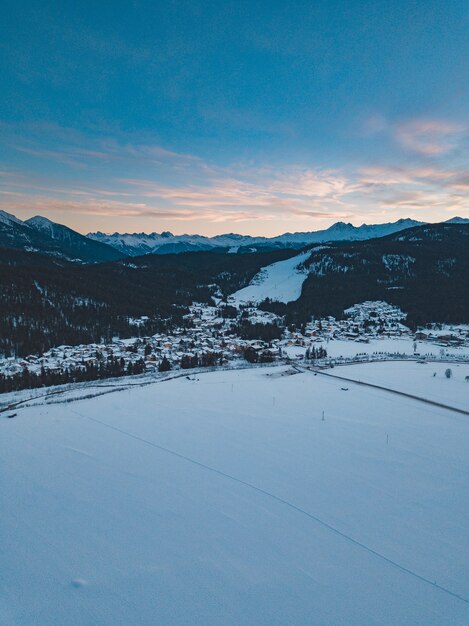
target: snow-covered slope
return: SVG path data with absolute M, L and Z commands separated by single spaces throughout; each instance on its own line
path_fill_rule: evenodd
M 16 224 L 21 224 L 22 222 L 17 217 L 12 214 L 9 213 L 2 210 L 0 210 L 0 223 L 7 224 L 7 225 Z
M 466 625 L 469 621 L 467 456 L 469 428 L 463 416 L 399 396 L 349 383 L 347 392 L 340 381 L 310 373 L 282 376 L 285 367 L 198 375 L 198 381 L 182 379 L 66 404 L 52 404 L 21 410 L 15 419 L 0 418 L 0 458 L 1 624 L 23 626 L 52 624 L 113 626 L 118 625 L 192 624 L 364 626 Z M 451 380 L 442 401 L 451 400 Z
M 327 229 L 322 231 L 299 233 L 288 233 L 272 239 L 274 241 L 291 244 L 297 244 L 301 247 L 313 243 L 318 243 L 332 241 L 350 241 L 372 239 L 370 238 L 381 237 L 422 224 L 423 223 L 409 219 L 401 219 L 395 222 L 383 224 L 371 225 L 364 224 L 358 227 L 353 226 L 351 223 L 337 222 Z
M 180 235 L 176 236 L 168 232 L 164 232 L 160 234 L 154 232 L 149 234 L 144 233 L 122 234 L 116 233 L 108 235 L 100 232 L 88 234 L 88 238 L 110 245 L 124 254 L 130 256 L 137 256 L 157 252 L 161 254 L 168 253 L 209 250 L 215 247 L 225 247 L 221 244 L 216 244 L 211 242 L 210 238 L 198 235 Z
M 285 303 L 296 300 L 300 297 L 303 283 L 307 276 L 307 271 L 303 270 L 300 266 L 309 256 L 311 252 L 305 252 L 286 260 L 277 262 L 263 268 L 252 280 L 248 286 L 236 292 L 230 296 L 230 301 L 237 304 L 250 302 L 255 303 L 259 303 L 267 298 Z
M 52 237 L 57 233 L 59 228 L 64 228 L 64 227 L 42 216 L 35 216 L 26 220 L 25 219 L 25 223 L 35 229 L 46 233 Z
M 0 247 L 10 248 L 32 252 L 38 252 L 73 261 L 86 262 L 95 262 L 120 259 L 122 255 L 113 247 L 94 241 L 67 227 L 56 223 L 41 216 L 31 218 L 23 222 L 13 215 L 0 210 Z
M 455 224 L 469 224 L 469 218 L 464 218 L 457 216 L 454 217 L 448 220 L 446 220 L 446 223 Z
M 122 256 L 116 249 L 101 242 L 93 240 L 75 231 L 64 225 L 52 221 L 47 218 L 40 216 L 35 216 L 25 221 L 24 224 L 54 241 L 61 247 L 63 252 L 69 257 L 91 262 L 116 260 Z

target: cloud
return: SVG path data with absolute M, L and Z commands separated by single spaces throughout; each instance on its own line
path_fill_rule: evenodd
M 469 172 L 455 168 L 421 167 L 374 166 L 360 169 L 357 184 L 363 194 L 368 194 L 379 207 L 389 209 L 405 209 L 430 212 L 437 209 L 447 212 L 461 211 L 465 212 L 469 210 L 469 198 L 465 192 L 469 189 Z
M 150 217 L 165 220 L 188 221 L 195 221 L 204 220 L 209 222 L 242 221 L 248 221 L 260 219 L 274 219 L 273 215 L 256 216 L 250 212 L 244 211 L 230 210 L 222 214 L 216 210 L 210 209 L 200 210 L 177 208 L 170 209 L 149 204 L 141 203 L 97 200 L 99 199 L 78 201 L 57 199 L 53 197 L 36 197 L 23 194 L 13 194 L 17 199 L 1 203 L 5 209 L 13 213 L 25 211 L 29 213 L 59 213 L 63 215 L 67 213 L 109 217 L 127 217 L 135 218 Z
M 92 149 L 71 143 L 59 144 L 53 149 L 47 149 L 33 145 L 12 145 L 15 150 L 43 160 L 56 161 L 69 166 L 81 168 L 91 167 L 94 161 L 146 163 L 171 166 L 180 168 L 189 166 L 193 168 L 197 166 L 203 169 L 209 168 L 199 157 L 189 154 L 172 151 L 159 145 L 139 143 L 122 143 L 110 138 L 101 138 L 94 140 Z
M 394 135 L 399 144 L 405 148 L 420 154 L 430 156 L 446 153 L 454 148 L 461 134 L 467 131 L 467 127 L 455 123 L 439 120 L 427 120 L 417 119 L 395 125 Z
M 334 170 L 327 170 L 323 171 L 298 168 L 294 168 L 293 170 L 273 180 L 270 184 L 270 189 L 276 193 L 313 198 L 326 198 L 330 200 L 337 200 L 343 196 L 353 192 L 355 187 L 345 175 Z
M 128 178 L 110 179 L 99 187 L 83 183 L 78 186 L 57 186 L 46 180 L 32 181 L 25 177 L 0 177 L 0 206 L 10 212 L 20 211 L 79 214 L 115 218 L 154 218 L 162 221 L 219 223 L 240 222 L 289 222 L 299 219 L 314 222 L 328 220 L 354 220 L 386 215 L 389 211 L 406 209 L 412 216 L 429 218 L 421 215 L 422 211 L 456 209 L 460 212 L 469 209 L 469 201 L 465 193 L 469 187 L 469 171 L 431 167 L 376 166 L 360 168 L 356 171 L 321 170 L 295 166 L 279 170 L 269 167 L 242 171 L 238 177 L 227 177 L 225 170 L 215 173 L 211 169 L 205 177 L 203 184 L 169 184 L 146 178 Z
M 65 151 L 55 150 L 36 149 L 25 146 L 15 146 L 14 148 L 18 151 L 28 155 L 42 159 L 53 160 L 63 164 L 86 169 L 87 165 L 84 161 L 74 157 L 73 153 Z
M 233 163 L 225 166 L 215 165 L 194 154 L 170 148 L 141 135 L 89 136 L 77 131 L 40 125 L 28 135 L 28 140 L 21 143 L 10 128 L 9 145 L 17 152 L 29 155 L 20 171 L 0 164 L 0 207 L 10 212 L 20 211 L 21 215 L 43 213 L 52 217 L 60 213 L 67 216 L 82 215 L 81 224 L 102 216 L 101 229 L 108 223 L 114 229 L 133 223 L 138 230 L 144 229 L 146 217 L 165 223 L 163 228 L 171 228 L 171 223 L 196 222 L 200 231 L 206 232 L 204 224 L 226 224 L 220 230 L 229 229 L 230 222 L 252 224 L 261 232 L 265 222 L 264 232 L 313 229 L 329 225 L 333 221 L 346 219 L 352 221 L 389 220 L 404 216 L 426 219 L 452 211 L 464 214 L 469 208 L 469 171 L 451 164 L 451 157 L 428 160 L 428 155 L 443 154 L 442 149 L 456 143 L 465 131 L 464 126 L 435 120 L 414 120 L 392 125 L 380 119 L 374 122 L 374 132 L 386 132 L 415 154 L 406 158 L 406 165 L 382 163 L 357 167 L 323 168 L 312 165 L 292 164 L 275 166 L 271 163 Z M 45 175 L 43 161 L 53 162 Z M 55 138 L 47 143 L 45 136 Z
M 354 189 L 343 175 L 332 171 L 322 172 L 296 168 L 278 173 L 265 167 L 261 174 L 255 170 L 251 172 L 252 180 L 226 176 L 224 171 L 217 174 L 210 171 L 202 184 L 165 184 L 151 179 L 135 178 L 123 178 L 108 181 L 107 186 L 96 187 L 84 184 L 77 186 L 57 186 L 45 180 L 18 179 L 14 185 L 0 186 L 0 196 L 5 197 L 0 205 L 11 212 L 28 210 L 33 213 L 50 212 L 59 212 L 111 217 L 153 217 L 162 220 L 180 220 L 214 222 L 218 223 L 244 221 L 288 221 L 295 217 L 314 219 L 344 219 L 352 216 L 350 210 L 343 207 L 342 197 Z M 10 193 L 14 193 L 16 197 L 6 197 Z
M 458 171 L 453 169 L 422 167 L 384 166 L 372 166 L 358 169 L 358 184 L 366 187 L 368 191 L 372 190 L 376 187 L 381 187 L 397 185 L 422 184 L 428 183 L 437 185 L 441 185 L 445 181 L 451 180 L 458 175 Z
M 227 207 L 251 209 L 253 213 L 270 211 L 274 215 L 281 218 L 290 214 L 314 217 L 343 217 L 345 212 L 330 209 L 343 204 L 342 198 L 356 190 L 355 186 L 349 183 L 343 175 L 331 172 L 322 173 L 309 170 L 295 170 L 275 174 L 264 170 L 260 180 L 257 172 L 254 172 L 256 180 L 252 181 L 235 178 L 210 177 L 204 185 L 170 186 L 143 179 L 120 179 L 120 183 L 132 187 L 136 196 L 143 198 L 157 198 L 176 206 L 219 209 L 222 213 Z
M 444 119 L 422 118 L 414 118 L 405 120 L 391 121 L 382 116 L 376 115 L 367 120 L 363 129 L 365 135 L 383 134 L 388 136 L 404 150 L 425 157 L 432 157 L 446 154 L 458 146 L 460 142 L 469 131 L 469 125 Z

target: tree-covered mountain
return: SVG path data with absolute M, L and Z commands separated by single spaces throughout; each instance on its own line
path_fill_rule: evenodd
M 100 262 L 114 260 L 122 257 L 124 255 L 111 246 L 101 242 L 95 241 L 83 235 L 64 225 L 59 224 L 41 216 L 35 216 L 25 221 L 24 223 L 43 235 L 52 240 L 59 246 L 65 256 L 73 260 L 74 257 L 85 262 Z
M 23 355 L 32 352 L 41 352 L 56 345 L 95 342 L 115 336 L 147 335 L 182 322 L 182 318 L 193 301 L 210 302 L 214 294 L 226 296 L 246 286 L 262 268 L 297 255 L 295 250 L 279 250 L 246 254 L 227 254 L 226 250 L 162 255 L 148 255 L 97 264 L 75 264 L 60 258 L 17 250 L 0 248 L 0 353 Z M 398 305 L 409 314 L 409 322 L 414 325 L 429 322 L 469 322 L 469 224 L 438 224 L 420 226 L 381 238 L 365 241 L 334 243 L 311 247 L 309 257 L 302 261 L 307 272 L 300 298 L 288 304 L 265 301 L 262 307 L 286 316 L 287 323 L 301 325 L 313 316 L 334 315 L 340 317 L 346 307 L 365 300 L 385 300 Z M 148 316 L 144 326 L 135 326 L 132 318 Z
M 85 236 L 65 226 L 52 222 L 45 218 L 37 216 L 23 222 L 11 214 L 0 210 L 0 247 L 37 252 L 81 263 L 94 263 L 122 258 L 123 254 L 107 244 L 92 240 Z
M 400 306 L 408 315 L 408 322 L 413 325 L 429 322 L 469 322 L 469 223 L 443 223 L 423 225 L 381 238 L 361 242 L 330 244 L 311 249 L 311 254 L 303 265 L 308 272 L 299 300 L 286 304 L 267 302 L 262 307 L 286 315 L 289 322 L 303 324 L 312 316 L 328 315 L 341 316 L 345 308 L 365 300 L 385 300 Z
M 52 346 L 96 342 L 110 339 L 114 336 L 127 337 L 138 334 L 148 335 L 182 322 L 182 316 L 193 301 L 210 301 L 213 293 L 220 289 L 225 293 L 229 293 L 248 283 L 261 267 L 296 253 L 286 250 L 248 255 L 233 255 L 217 252 L 186 253 L 160 256 L 150 255 L 134 259 L 91 265 L 73 264 L 62 259 L 29 252 L 0 248 L 0 353 L 24 355 L 33 352 L 42 352 Z M 132 319 L 147 315 L 148 321 L 142 326 L 136 326 Z

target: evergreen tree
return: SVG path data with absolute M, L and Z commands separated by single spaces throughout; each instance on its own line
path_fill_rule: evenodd
M 169 361 L 166 356 L 164 356 L 158 367 L 158 371 L 161 372 L 166 372 L 171 370 L 171 365 Z

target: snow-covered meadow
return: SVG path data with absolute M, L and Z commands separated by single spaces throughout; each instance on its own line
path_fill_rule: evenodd
M 333 373 L 348 378 L 385 387 L 394 390 L 414 395 L 457 408 L 469 411 L 469 380 L 469 363 L 441 363 L 433 362 L 421 363 L 412 361 L 397 364 L 393 362 L 379 362 L 345 366 L 335 369 Z M 452 377 L 448 378 L 445 373 L 449 368 Z
M 468 359 L 469 351 L 468 346 L 443 346 L 427 341 L 416 341 L 411 337 L 400 338 L 394 337 L 385 337 L 379 338 L 375 337 L 366 342 L 341 339 L 319 340 L 313 345 L 326 349 L 328 356 L 351 358 L 361 354 L 372 355 L 376 353 L 395 354 L 400 354 L 416 358 L 428 356 L 443 359 L 447 356 L 457 359 Z M 307 348 L 303 346 L 286 346 L 283 352 L 292 358 L 299 356 L 303 357 Z M 416 349 L 414 353 L 414 343 Z
M 346 392 L 342 381 L 308 372 L 296 373 L 284 366 L 280 367 L 200 374 L 74 402 L 21 409 L 13 420 L 0 417 L 0 542 L 3 550 L 0 571 L 0 623 L 9 625 L 248 624 L 391 625 L 467 625 L 469 620 L 468 531 L 469 417 L 386 392 L 349 383 Z M 411 378 L 417 389 L 436 365 L 396 363 L 337 367 L 332 373 L 363 376 L 395 384 Z M 431 389 L 440 402 L 449 402 L 460 378 L 456 375 Z M 402 366 L 414 366 L 415 371 L 399 370 Z

